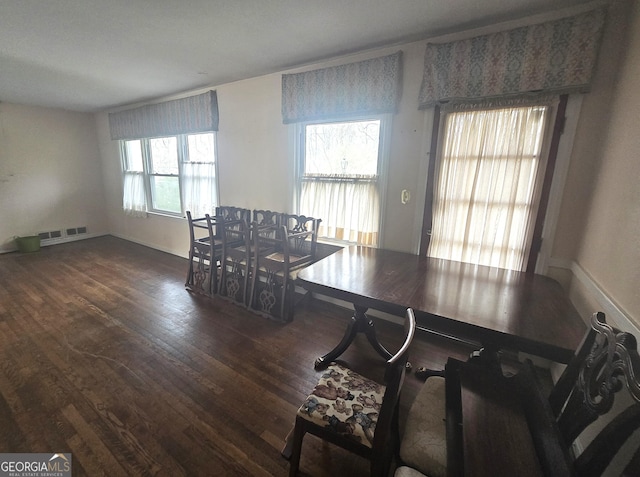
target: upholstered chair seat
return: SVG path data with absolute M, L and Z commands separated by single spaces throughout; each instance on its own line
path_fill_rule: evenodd
M 410 467 L 406 466 L 401 466 L 396 469 L 394 473 L 394 477 L 429 477 L 427 476 L 426 476 L 420 472 Z
M 407 417 L 404 433 L 401 438 L 400 457 L 403 464 L 431 477 L 445 477 L 447 470 L 445 413 L 445 378 L 438 376 L 429 376 L 413 402 Z
M 332 363 L 323 374 L 316 386 L 297 412 L 297 416 L 307 420 L 366 446 L 371 447 L 381 403 L 383 399 L 386 387 L 362 376 L 351 370 L 337 363 Z

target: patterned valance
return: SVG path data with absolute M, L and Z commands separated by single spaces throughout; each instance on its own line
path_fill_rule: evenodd
M 394 54 L 369 60 L 295 74 L 287 74 L 282 76 L 282 114 L 284 124 L 306 121 L 375 113 L 387 113 L 396 112 L 401 90 L 402 51 Z
M 424 73 L 419 98 L 420 109 L 442 102 L 453 101 L 465 101 L 543 92 L 566 93 L 588 91 L 595 66 L 603 28 L 605 13 L 602 8 L 589 12 L 557 20 L 454 42 L 438 44 L 427 44 L 425 56 Z
M 202 94 L 161 103 L 153 104 L 109 114 L 109 122 L 112 139 L 135 139 L 211 131 L 217 131 L 219 122 L 217 96 L 215 91 L 209 91 Z

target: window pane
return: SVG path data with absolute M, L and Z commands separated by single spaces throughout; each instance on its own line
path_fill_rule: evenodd
M 203 134 L 188 135 L 188 156 L 187 160 L 191 162 L 206 163 L 215 161 L 214 137 L 213 133 L 207 133 Z
M 361 121 L 307 125 L 305 129 L 305 151 L 304 174 L 377 175 L 380 128 L 380 119 L 371 121 Z
M 163 138 L 155 138 L 149 140 L 150 152 L 151 155 L 150 162 L 151 173 L 162 174 L 178 174 L 178 162 L 177 139 L 176 137 L 167 137 Z
M 152 200 L 152 207 L 156 210 L 166 211 L 176 213 L 181 213 L 179 181 L 179 177 L 173 177 L 151 176 L 150 180 Z
M 129 141 L 125 141 L 126 153 L 126 163 L 125 167 L 128 172 L 143 172 L 142 145 L 142 141 L 138 140 L 131 140 Z

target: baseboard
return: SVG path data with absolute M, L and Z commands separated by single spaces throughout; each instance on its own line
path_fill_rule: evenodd
M 640 338 L 640 325 L 636 324 L 624 310 L 618 305 L 614 301 L 577 262 L 565 260 L 552 259 L 550 266 L 569 270 L 576 285 L 580 286 L 580 292 L 586 295 L 591 301 L 596 303 L 599 309 L 595 310 L 581 310 L 578 303 L 573 303 L 581 314 L 587 314 L 582 318 L 589 318 L 591 314 L 597 311 L 601 311 L 605 313 L 608 321 L 620 329 L 631 333 Z
M 108 233 L 82 233 L 84 234 L 69 236 L 64 236 L 60 238 L 41 240 L 40 246 L 41 248 L 56 245 L 72 242 L 84 240 L 109 235 Z M 0 254 L 17 252 L 18 250 L 17 246 L 13 245 L 5 248 L 0 248 Z
M 173 255 L 188 259 L 188 250 L 184 253 L 178 253 L 174 250 L 151 243 L 137 239 L 136 238 L 120 234 L 110 233 L 115 237 L 125 240 L 157 250 Z M 188 249 L 188 243 L 187 246 Z

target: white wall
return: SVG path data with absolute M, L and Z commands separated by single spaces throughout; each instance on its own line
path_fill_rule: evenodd
M 0 252 L 14 250 L 13 237 L 31 235 L 46 231 L 86 226 L 90 236 L 108 233 L 104 204 L 103 186 L 95 125 L 92 114 L 70 112 L 62 110 L 0 103 Z
M 628 331 L 640 330 L 640 137 L 637 130 L 640 123 L 640 91 L 639 87 L 640 69 L 640 7 L 638 2 L 631 2 L 632 9 L 621 11 L 630 25 L 622 47 L 604 54 L 617 55 L 622 65 L 615 71 L 605 73 L 608 78 L 607 114 L 597 117 L 586 118 L 582 127 L 582 136 L 586 138 L 595 136 L 599 143 L 575 159 L 577 164 L 582 159 L 590 166 L 588 170 L 592 175 L 586 189 L 585 199 L 581 204 L 584 209 L 584 224 L 578 241 L 574 267 L 575 275 L 580 280 L 574 280 L 573 289 L 577 302 L 589 303 L 594 297 L 588 288 L 595 287 L 606 297 L 606 304 L 600 299 L 597 306 L 607 306 L 612 310 L 610 314 L 614 321 L 622 320 L 618 325 L 625 328 L 624 317 L 630 318 L 636 328 Z M 627 22 L 618 21 L 617 31 L 626 30 Z

